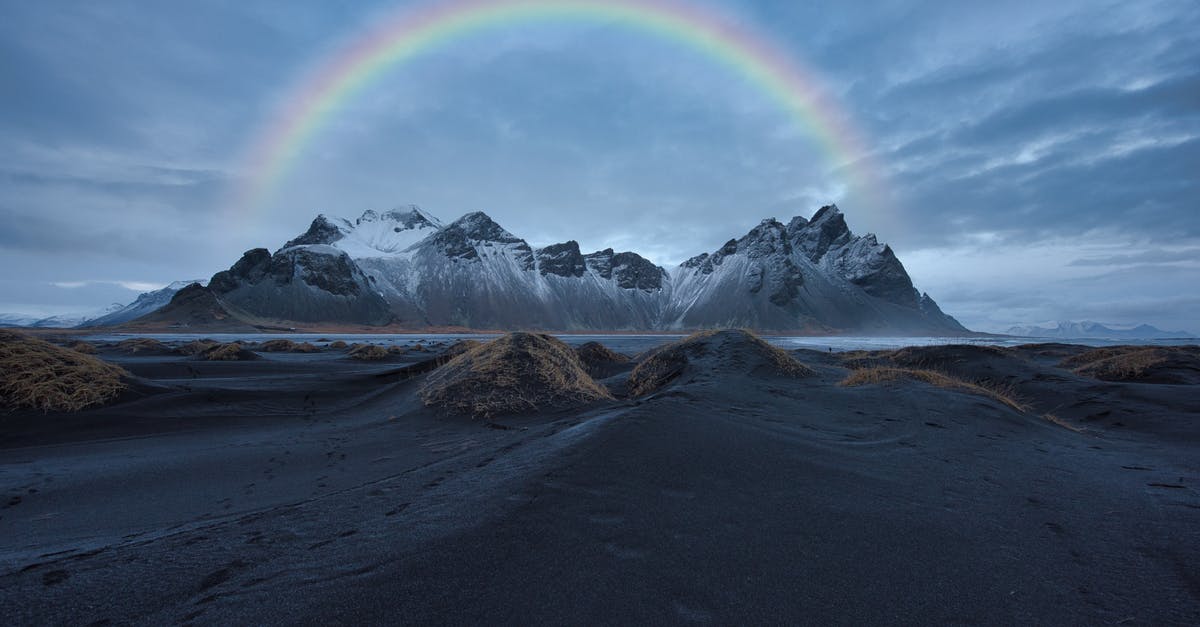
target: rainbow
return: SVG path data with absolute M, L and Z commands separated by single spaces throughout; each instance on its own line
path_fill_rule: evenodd
M 859 134 L 846 123 L 831 99 L 824 94 L 815 75 L 805 69 L 761 35 L 704 8 L 675 0 L 453 0 L 397 10 L 305 77 L 284 101 L 284 105 L 245 153 L 243 172 L 247 173 L 230 201 L 231 212 L 260 212 L 303 154 L 306 146 L 344 102 L 395 65 L 409 61 L 431 47 L 487 29 L 546 20 L 589 21 L 617 25 L 688 46 L 744 78 L 791 115 L 811 135 L 832 166 L 844 173 L 845 183 L 873 205 L 882 205 L 879 185 Z M 869 212 L 881 210 L 881 206 L 862 208 Z

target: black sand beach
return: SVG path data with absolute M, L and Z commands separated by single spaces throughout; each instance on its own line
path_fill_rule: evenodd
M 98 354 L 139 378 L 115 403 L 71 415 L 22 410 L 0 415 L 0 613 L 8 624 L 293 624 L 297 623 L 520 624 L 738 623 L 743 624 L 1200 624 L 1200 374 L 1189 357 L 1136 380 L 1105 381 L 1059 365 L 1087 347 L 1044 345 L 1005 349 L 947 346 L 858 354 L 791 351 L 814 374 L 793 377 L 774 371 L 734 339 L 672 371 L 664 386 L 641 397 L 626 395 L 637 360 L 598 368 L 614 397 L 580 407 L 487 418 L 451 415 L 423 405 L 417 392 L 446 344 L 371 361 L 350 360 L 343 351 L 268 353 L 247 361 L 204 361 L 176 354 L 129 354 L 107 345 Z M 988 395 L 907 378 L 853 386 L 839 385 L 857 366 L 932 370 L 1014 396 L 1020 409 Z

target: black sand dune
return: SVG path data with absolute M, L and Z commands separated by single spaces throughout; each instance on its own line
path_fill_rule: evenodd
M 778 370 L 751 340 L 726 332 L 689 348 L 686 364 L 651 393 L 563 409 L 478 420 L 424 408 L 417 391 L 447 361 L 434 352 L 411 352 L 376 363 L 346 359 L 345 350 L 262 354 L 258 361 L 209 362 L 184 355 L 131 355 L 109 347 L 99 352 L 146 384 L 110 405 L 69 415 L 22 411 L 0 415 L 0 611 L 9 624 L 173 623 L 636 624 L 1195 624 L 1200 621 L 1200 441 L 1200 391 L 1193 384 L 1097 380 L 1059 364 L 1087 348 L 1041 345 L 1009 350 L 947 346 L 847 356 L 797 350 L 790 355 L 813 371 L 805 377 Z M 911 379 L 843 387 L 853 368 L 927 369 L 968 383 L 1001 387 L 1019 399 L 1023 412 L 985 395 Z M 641 361 L 613 366 L 601 383 L 618 392 Z

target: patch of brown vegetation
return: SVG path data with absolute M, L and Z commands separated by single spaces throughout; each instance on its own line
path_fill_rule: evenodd
M 127 387 L 123 379 L 129 376 L 123 369 L 72 349 L 64 348 L 19 333 L 0 331 L 0 405 L 9 408 L 30 408 L 44 411 L 71 412 L 110 401 Z
M 77 352 L 89 355 L 93 355 L 97 353 L 96 347 L 90 343 L 82 341 L 76 341 L 69 344 L 68 348 Z
M 578 405 L 611 398 L 610 394 L 586 373 L 576 353 L 563 342 L 549 335 L 528 333 L 510 333 L 487 343 L 460 348 L 462 352 L 430 375 L 421 388 L 421 398 L 425 405 L 480 417 Z
M 170 350 L 164 343 L 152 338 L 131 338 L 120 342 L 116 345 L 118 350 L 131 354 L 161 354 L 170 352 Z
M 193 356 L 198 356 L 220 344 L 212 339 L 200 339 L 188 342 L 178 347 L 176 351 L 184 355 Z
M 374 361 L 381 360 L 389 356 L 389 351 L 384 347 L 372 344 L 353 344 L 347 355 L 352 358 L 363 361 Z
M 328 344 L 328 348 L 336 350 L 342 350 L 346 349 L 349 345 L 344 341 L 338 340 L 332 342 Z
M 232 342 L 228 343 L 216 344 L 200 354 L 200 357 L 209 361 L 246 361 L 260 358 L 257 354 L 247 349 L 237 342 Z
M 1115 346 L 1094 349 L 1066 358 L 1060 362 L 1058 366 L 1070 369 L 1077 374 L 1107 381 L 1134 381 L 1147 378 L 1155 367 L 1165 365 L 1169 362 L 1179 362 L 1183 365 L 1192 364 L 1193 369 L 1200 364 L 1196 350 L 1187 347 Z
M 317 352 L 319 349 L 309 342 L 299 343 L 286 339 L 266 340 L 257 346 L 257 350 L 265 352 L 293 352 L 308 353 Z
M 603 378 L 611 375 L 613 371 L 631 360 L 628 356 L 613 351 L 598 342 L 590 341 L 576 348 L 575 350 L 588 373 L 595 378 Z
M 702 331 L 648 352 L 630 374 L 629 389 L 631 396 L 641 396 L 659 390 L 682 373 L 692 361 L 711 355 L 723 356 L 735 361 L 745 361 L 752 358 L 771 370 L 773 374 L 794 377 L 802 377 L 814 374 L 812 369 L 794 359 L 785 351 L 769 344 L 750 331 L 742 329 Z
M 961 391 L 986 397 L 1008 406 L 1019 412 L 1027 412 L 1027 406 L 1015 397 L 1014 390 L 1009 387 L 980 382 L 976 383 L 965 381 L 944 373 L 933 370 L 880 366 L 869 367 L 854 369 L 839 385 L 848 387 L 871 384 L 875 385 L 904 380 L 918 381 L 942 388 Z

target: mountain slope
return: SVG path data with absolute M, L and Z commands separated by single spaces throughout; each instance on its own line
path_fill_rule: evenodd
M 171 301 L 175 294 L 185 287 L 195 283 L 203 285 L 207 284 L 207 280 L 198 279 L 189 281 L 176 281 L 161 289 L 140 294 L 134 301 L 116 310 L 102 316 L 84 322 L 81 326 L 92 327 L 111 326 L 131 321 L 158 310 L 165 306 Z

